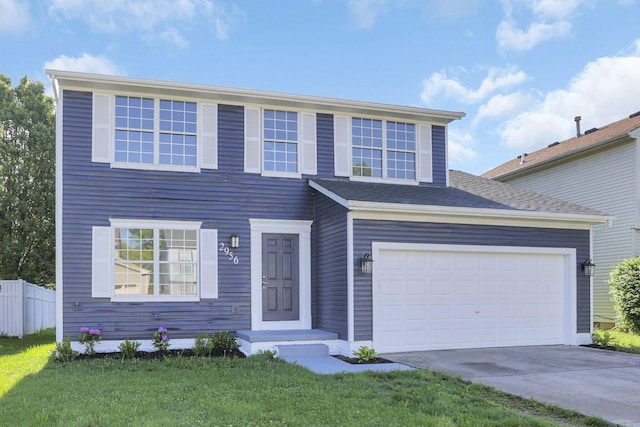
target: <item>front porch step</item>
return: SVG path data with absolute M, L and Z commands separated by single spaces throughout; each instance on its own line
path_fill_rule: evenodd
M 292 345 L 275 345 L 279 357 L 289 357 L 312 356 L 329 356 L 329 347 L 324 344 L 296 344 Z
M 260 331 L 244 330 L 240 330 L 236 331 L 237 338 L 244 340 L 250 343 L 267 342 L 305 341 L 313 341 L 336 340 L 338 339 L 338 333 L 315 329 L 311 329 L 309 330 L 264 330 Z

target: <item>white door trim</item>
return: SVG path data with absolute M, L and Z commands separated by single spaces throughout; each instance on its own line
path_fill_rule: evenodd
M 515 246 L 456 245 L 452 244 L 418 244 L 406 243 L 372 242 L 372 259 L 380 259 L 380 250 L 405 250 L 459 252 L 500 253 L 543 254 L 554 255 L 563 255 L 565 266 L 564 310 L 563 345 L 577 345 L 580 340 L 577 332 L 577 295 L 576 290 L 577 286 L 576 275 L 576 248 L 523 247 Z M 374 261 L 373 266 L 372 313 L 373 326 L 375 330 L 377 321 L 375 313 L 378 297 L 378 289 L 375 285 L 376 265 Z
M 275 330 L 298 329 L 311 329 L 311 227 L 312 221 L 290 220 L 249 219 L 251 236 L 251 330 Z M 262 321 L 262 234 L 295 234 L 299 236 L 299 295 L 300 319 L 296 321 Z

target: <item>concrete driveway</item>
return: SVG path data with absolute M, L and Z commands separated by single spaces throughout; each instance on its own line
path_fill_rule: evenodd
M 586 415 L 597 416 L 614 423 L 640 426 L 640 355 L 574 346 L 535 346 L 506 348 L 429 351 L 384 354 L 384 358 L 418 368 L 423 368 L 458 375 L 465 380 L 484 384 L 508 393 L 575 410 Z

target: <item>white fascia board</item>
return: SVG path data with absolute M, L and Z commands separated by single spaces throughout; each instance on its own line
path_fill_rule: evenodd
M 419 214 L 444 215 L 451 217 L 469 217 L 506 218 L 556 221 L 585 223 L 590 224 L 599 224 L 614 220 L 613 216 L 577 214 L 572 214 L 504 209 L 473 208 L 463 207 L 454 207 L 427 205 L 416 205 L 389 203 L 358 201 L 348 201 L 346 207 L 355 211 L 382 212 L 397 212 Z
M 104 75 L 47 69 L 46 73 L 61 86 L 68 88 L 108 91 L 135 91 L 141 93 L 156 93 L 160 90 L 163 94 L 187 97 L 195 97 L 243 105 L 248 104 L 265 104 L 318 111 L 337 112 L 348 114 L 370 115 L 400 118 L 446 125 L 454 120 L 458 120 L 464 117 L 466 113 L 407 106 L 303 95 L 288 94 L 275 92 L 230 88 L 215 86 Z
M 352 203 L 347 200 L 328 190 L 319 184 L 318 184 L 311 180 L 309 180 L 309 186 L 337 203 L 346 208 L 349 208 L 349 203 Z

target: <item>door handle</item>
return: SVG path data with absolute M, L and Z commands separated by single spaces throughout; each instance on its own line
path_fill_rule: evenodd
M 266 287 L 270 284 L 267 282 L 262 282 L 262 289 L 265 290 L 268 288 Z

